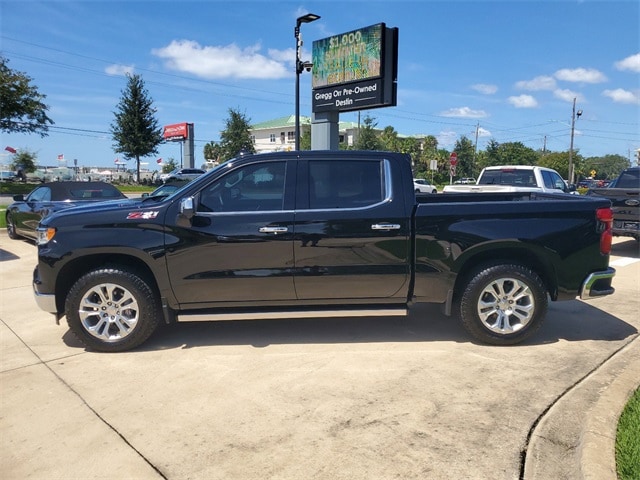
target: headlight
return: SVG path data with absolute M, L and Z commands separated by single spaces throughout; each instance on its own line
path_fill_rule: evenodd
M 48 243 L 54 236 L 56 232 L 56 229 L 52 227 L 38 227 L 36 230 L 36 245 L 44 245 Z

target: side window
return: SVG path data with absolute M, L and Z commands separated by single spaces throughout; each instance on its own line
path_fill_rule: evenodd
M 542 172 L 544 173 L 548 173 L 550 178 L 550 183 L 552 184 L 548 187 L 551 188 L 556 189 L 564 191 L 566 187 L 564 180 L 557 174 L 553 172 Z M 545 184 L 546 186 L 547 182 L 545 179 Z
M 271 211 L 283 209 L 286 162 L 271 162 L 243 166 L 228 173 L 203 189 L 200 194 L 198 212 L 240 212 Z
M 383 194 L 384 188 L 382 170 L 382 163 L 378 161 L 309 161 L 309 209 L 359 208 L 381 202 L 384 198 Z
M 551 189 L 555 188 L 553 183 L 553 179 L 551 173 L 551 172 L 546 171 L 542 171 L 542 175 L 544 183 L 545 188 Z

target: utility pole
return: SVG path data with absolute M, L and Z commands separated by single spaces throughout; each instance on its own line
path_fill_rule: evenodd
M 573 103 L 572 116 L 571 129 L 570 144 L 569 157 L 568 176 L 568 180 L 569 184 L 574 184 L 574 173 L 573 156 L 574 134 L 576 117 L 580 117 L 583 113 L 581 109 L 576 112 L 576 99 L 574 96 Z

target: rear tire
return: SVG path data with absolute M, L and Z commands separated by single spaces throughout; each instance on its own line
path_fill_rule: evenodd
M 147 281 L 135 273 L 117 267 L 94 270 L 81 277 L 70 290 L 65 303 L 65 312 L 70 329 L 81 342 L 93 350 L 105 352 L 119 352 L 137 347 L 149 338 L 156 329 L 161 320 L 161 309 L 158 296 Z
M 463 326 L 471 336 L 484 343 L 495 345 L 511 345 L 519 343 L 533 335 L 541 326 L 545 318 L 548 306 L 547 293 L 545 286 L 537 274 L 527 267 L 516 264 L 496 264 L 482 266 L 471 274 L 462 294 L 460 304 L 460 314 Z

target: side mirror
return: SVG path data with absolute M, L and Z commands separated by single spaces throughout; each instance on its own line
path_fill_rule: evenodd
M 24 200 L 24 196 L 23 194 L 13 195 L 13 200 L 17 202 L 23 202 Z
M 194 201 L 194 197 L 186 197 L 181 200 L 180 205 L 180 214 L 187 219 L 192 219 L 195 214 Z
M 143 194 L 142 192 L 141 198 L 145 198 L 149 196 L 149 193 L 148 192 L 144 192 Z

